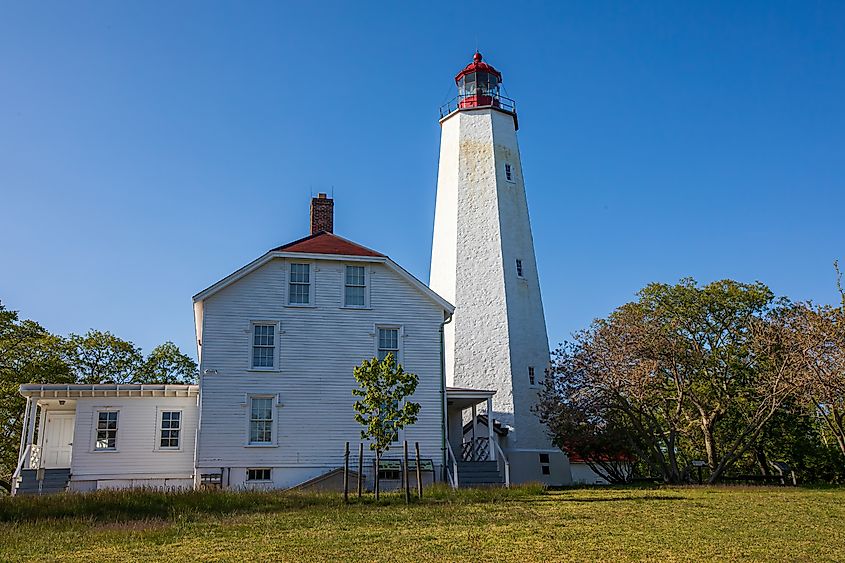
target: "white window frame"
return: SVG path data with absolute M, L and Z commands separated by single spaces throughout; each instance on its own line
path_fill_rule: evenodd
M 270 393 L 256 393 L 246 395 L 245 407 L 246 428 L 244 446 L 252 448 L 277 447 L 278 434 L 278 396 Z M 271 440 L 268 442 L 251 442 L 252 402 L 253 399 L 271 399 L 271 412 L 272 416 L 271 425 Z
M 246 469 L 245 483 L 270 483 L 273 481 L 272 476 L 272 467 L 250 467 Z M 269 477 L 266 479 L 249 479 L 249 471 L 265 471 L 265 469 L 268 473 Z
M 305 260 L 288 260 L 286 264 L 286 289 L 286 307 L 311 308 L 315 307 L 315 302 L 316 268 L 313 261 Z M 309 303 L 292 303 L 291 300 L 292 271 L 293 265 L 307 265 L 309 270 Z
M 184 412 L 182 408 L 177 408 L 157 407 L 156 412 L 156 429 L 155 450 L 162 451 L 181 451 L 184 438 Z M 178 446 L 162 446 L 161 443 L 162 433 L 164 429 L 162 428 L 163 418 L 163 414 L 166 412 L 179 412 L 179 427 Z
M 280 362 L 281 364 L 281 349 L 280 344 L 281 336 L 281 322 L 277 320 L 251 320 L 249 326 L 247 368 L 249 371 L 272 372 L 281 371 Z M 272 324 L 275 328 L 274 332 L 273 359 L 274 366 L 270 367 L 257 367 L 253 365 L 254 342 L 255 330 L 255 326 L 267 326 Z
M 379 329 L 393 329 L 397 330 L 397 342 L 398 350 L 395 355 L 397 364 L 404 365 L 404 325 L 395 323 L 380 323 L 375 325 L 374 330 L 374 357 L 378 359 L 379 355 Z M 391 442 L 391 446 L 400 446 L 405 436 L 405 427 L 397 433 L 397 441 Z
M 94 407 L 94 419 L 91 451 L 96 453 L 115 452 L 119 452 L 120 442 L 120 429 L 121 423 L 120 418 L 120 409 L 115 407 L 107 407 Z M 117 413 L 117 417 L 115 433 L 115 448 L 98 448 L 97 445 L 98 440 L 99 422 L 99 417 L 100 413 L 106 413 L 111 412 Z
M 515 183 L 516 181 L 515 169 L 513 165 L 508 162 L 504 162 L 504 168 L 505 178 L 507 182 L 511 183 Z
M 361 262 L 355 262 L 353 263 L 343 263 L 341 270 L 341 308 L 350 309 L 370 309 L 370 268 L 368 264 Z M 350 305 L 346 303 L 346 275 L 348 267 L 361 267 L 364 271 L 364 305 Z
M 382 323 L 374 325 L 374 352 L 373 357 L 379 359 L 379 339 L 379 333 L 380 329 L 393 329 L 397 330 L 397 342 L 398 350 L 395 355 L 397 364 L 401 364 L 404 365 L 404 328 L 402 324 Z

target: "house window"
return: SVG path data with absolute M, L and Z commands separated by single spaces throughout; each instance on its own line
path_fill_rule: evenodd
M 550 475 L 550 457 L 548 453 L 540 453 L 539 458 L 541 467 L 541 471 L 542 475 Z
M 247 471 L 247 481 L 271 481 L 271 468 L 248 468 Z
M 273 397 L 252 397 L 250 403 L 249 444 L 268 444 L 272 443 L 273 410 Z
M 254 324 L 253 329 L 252 362 L 252 368 L 273 368 L 275 364 L 275 342 L 276 324 Z
M 289 294 L 289 304 L 300 305 L 310 303 L 310 265 L 306 264 L 292 263 L 290 269 Z
M 384 360 L 389 353 L 392 353 L 397 363 L 399 362 L 399 328 L 378 328 L 378 360 Z
M 118 411 L 99 411 L 97 414 L 97 428 L 95 450 L 116 450 L 116 443 L 118 427 Z
M 344 304 L 348 307 L 365 307 L 365 293 L 366 289 L 365 266 L 346 266 L 345 271 L 345 299 Z
M 181 415 L 181 411 L 162 411 L 161 415 L 160 434 L 160 448 L 165 449 L 178 449 L 180 445 Z
M 529 366 L 528 369 L 528 373 L 530 386 L 535 384 L 535 370 L 533 366 Z
M 504 166 L 505 168 L 505 173 L 506 179 L 509 183 L 514 181 L 513 177 L 513 173 L 512 169 L 511 164 L 507 163 L 506 162 Z
M 520 279 L 524 277 L 523 265 L 521 259 L 516 259 L 516 269 L 517 275 Z
M 397 469 L 379 469 L 379 480 L 401 480 L 401 470 Z

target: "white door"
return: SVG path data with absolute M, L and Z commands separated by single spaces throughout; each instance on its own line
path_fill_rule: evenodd
M 75 416 L 71 413 L 52 413 L 48 412 L 46 416 L 44 439 L 42 443 L 42 468 L 70 468 Z

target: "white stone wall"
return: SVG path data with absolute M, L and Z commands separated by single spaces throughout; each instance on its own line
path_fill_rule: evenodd
M 447 381 L 449 385 L 497 390 L 493 402 L 494 418 L 515 428 L 503 442 L 507 450 L 533 452 L 522 457 L 532 464 L 523 474 L 533 474 L 537 452 L 545 451 L 557 456 L 563 455 L 550 444 L 543 427 L 531 409 L 537 400 L 549 358 L 548 342 L 517 139 L 512 115 L 493 109 L 460 110 L 443 119 L 430 282 L 430 287 L 456 306 L 454 318 L 446 333 Z M 534 367 L 535 385 L 529 383 L 528 366 Z M 505 163 L 511 165 L 512 181 L 506 180 Z M 516 259 L 522 261 L 523 277 L 517 276 Z M 568 476 L 554 478 L 556 482 L 568 482 Z

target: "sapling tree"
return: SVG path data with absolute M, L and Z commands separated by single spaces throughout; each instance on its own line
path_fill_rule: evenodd
M 379 496 L 379 485 L 378 470 L 382 453 L 389 450 L 391 443 L 396 441 L 401 429 L 416 422 L 420 408 L 420 404 L 404 400 L 415 392 L 418 382 L 417 374 L 405 372 L 402 366 L 397 363 L 391 352 L 382 361 L 375 358 L 363 361 L 361 365 L 354 368 L 354 377 L 360 388 L 353 389 L 353 395 L 359 398 L 354 402 L 355 420 L 362 425 L 361 438 L 369 441 L 369 448 L 376 453 L 375 493 L 377 500 Z

